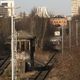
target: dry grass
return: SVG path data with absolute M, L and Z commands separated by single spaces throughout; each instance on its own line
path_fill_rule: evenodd
M 80 47 L 77 48 L 75 49 L 75 48 L 72 49 L 71 53 L 70 52 L 65 52 L 64 54 L 60 54 L 57 56 L 58 63 L 56 64 L 55 68 L 51 72 L 48 77 L 47 80 L 80 80 Z M 56 77 L 56 78 L 55 77 Z M 55 79 L 54 79 L 55 78 Z

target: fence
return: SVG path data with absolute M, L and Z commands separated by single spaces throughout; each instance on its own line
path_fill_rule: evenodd
M 62 29 L 62 54 L 66 51 L 71 51 L 73 47 L 74 48 L 76 49 L 76 47 L 80 47 L 80 20 L 75 20 L 73 21 L 69 21 L 69 23 L 67 27 L 69 28 L 65 29 L 64 28 L 63 26 Z

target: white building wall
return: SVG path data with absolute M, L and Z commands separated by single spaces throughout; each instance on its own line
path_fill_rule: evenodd
M 78 15 L 79 13 L 80 4 L 80 0 L 72 0 L 72 8 L 71 6 L 72 13 L 72 17 L 74 15 Z

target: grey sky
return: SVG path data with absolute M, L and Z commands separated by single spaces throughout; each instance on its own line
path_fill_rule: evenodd
M 71 14 L 71 0 L 15 0 L 16 6 L 20 6 L 21 8 L 16 10 L 17 12 L 24 11 L 28 13 L 32 10 L 33 7 L 44 6 L 49 10 L 47 11 L 50 11 L 54 13 L 55 14 L 69 15 Z
M 71 0 L 15 0 L 16 6 L 20 6 L 21 8 L 17 10 L 18 12 L 21 11 L 25 11 L 29 13 L 33 7 L 43 6 L 47 7 L 48 11 L 50 11 L 56 14 L 70 15 L 71 13 Z

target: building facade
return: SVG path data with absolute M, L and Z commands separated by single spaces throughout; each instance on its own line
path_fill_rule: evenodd
M 36 15 L 38 15 L 40 17 L 45 17 L 43 18 L 50 17 L 48 14 L 46 7 L 38 7 L 36 10 Z
M 0 15 L 5 16 L 11 16 L 12 13 L 11 8 L 13 9 L 13 16 L 14 14 L 14 0 L 3 0 L 1 1 L 0 2 Z
M 77 15 L 79 15 L 80 13 L 80 0 L 72 0 L 72 7 L 71 8 L 72 12 L 72 16 Z
M 0 17 L 4 16 L 8 16 L 8 11 L 5 7 L 4 9 L 4 6 L 1 5 L 0 8 Z

